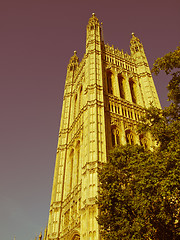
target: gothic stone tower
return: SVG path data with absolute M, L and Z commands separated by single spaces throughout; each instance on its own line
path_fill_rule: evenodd
M 151 101 L 156 106 L 160 108 L 160 104 L 144 51 L 143 46 L 139 39 L 133 33 L 130 43 L 131 56 L 103 43 L 102 27 L 94 13 L 87 24 L 86 52 L 80 64 L 76 53 L 71 57 L 67 69 L 67 75 L 65 85 L 61 121 L 57 149 L 57 153 L 51 201 L 48 226 L 47 240 L 73 240 L 77 239 L 88 240 L 100 240 L 99 227 L 96 218 L 98 211 L 96 203 L 96 199 L 98 188 L 98 179 L 97 170 L 107 159 L 108 150 L 115 146 L 128 143 L 131 144 L 142 144 L 146 147 L 151 147 L 152 143 L 150 136 L 139 136 L 136 132 L 136 126 L 144 111 L 144 107 L 149 107 Z

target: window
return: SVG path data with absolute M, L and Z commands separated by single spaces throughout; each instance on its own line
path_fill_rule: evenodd
M 75 119 L 78 111 L 77 100 L 77 94 L 75 95 L 74 104 L 74 117 Z
M 121 74 L 118 74 L 118 81 L 119 87 L 120 97 L 124 99 L 125 99 L 125 95 L 123 83 L 123 78 Z
M 147 145 L 147 141 L 145 137 L 141 134 L 139 137 L 139 141 L 141 146 L 143 146 L 146 150 L 148 146 Z
M 79 178 L 79 169 L 80 155 L 80 141 L 78 141 L 76 147 L 76 184 L 78 184 Z
M 136 99 L 135 90 L 135 84 L 132 78 L 130 79 L 129 80 L 130 90 L 132 98 L 132 102 L 135 103 L 136 103 Z
M 80 237 L 77 233 L 73 238 L 73 240 L 80 240 Z
M 109 69 L 107 72 L 107 81 L 108 89 L 108 93 L 113 94 L 112 81 L 112 73 Z
M 70 180 L 69 184 L 70 188 L 70 192 L 72 190 L 72 186 L 73 172 L 74 156 L 74 150 L 72 150 L 70 154 Z
M 127 144 L 133 145 L 134 144 L 134 140 L 132 132 L 130 130 L 126 130 L 125 132 L 126 140 Z
M 112 138 L 112 146 L 115 147 L 116 145 L 120 145 L 120 139 L 119 134 L 120 136 L 118 129 L 116 129 L 116 126 L 112 126 L 111 132 Z
M 112 146 L 114 147 L 116 145 L 115 142 L 115 134 L 113 129 L 111 130 L 112 136 Z
M 80 87 L 79 98 L 79 110 L 81 110 L 82 104 L 82 86 Z
M 116 131 L 116 144 L 119 145 L 120 145 L 119 133 L 120 132 Z

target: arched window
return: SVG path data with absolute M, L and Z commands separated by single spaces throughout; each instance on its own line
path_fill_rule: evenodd
M 126 140 L 127 144 L 133 145 L 134 144 L 134 140 L 133 135 L 131 131 L 131 129 L 130 131 L 129 129 L 125 131 Z
M 120 145 L 120 139 L 119 134 L 120 136 L 118 129 L 117 130 L 116 126 L 113 125 L 111 129 L 112 141 L 112 146 L 114 147 L 118 145 Z
M 141 146 L 143 146 L 146 150 L 148 148 L 147 141 L 143 134 L 142 133 L 139 137 L 139 141 Z
M 77 94 L 75 95 L 74 104 L 74 118 L 76 118 L 77 112 Z
M 108 93 L 113 94 L 112 80 L 112 75 L 113 75 L 111 71 L 109 70 L 108 69 L 106 73 L 107 75 L 107 79 Z
M 79 96 L 79 110 L 81 110 L 82 104 L 82 86 L 80 87 Z
M 129 81 L 130 89 L 132 98 L 132 102 L 135 103 L 136 103 L 136 99 L 135 88 L 135 84 L 132 78 L 130 78 Z
M 123 81 L 124 77 L 123 79 L 122 74 L 118 74 L 118 81 L 120 96 L 121 98 L 125 99 L 125 95 Z
M 116 130 L 116 144 L 119 145 L 120 145 L 119 132 L 120 131 Z
M 80 236 L 77 234 L 74 236 L 73 236 L 72 240 L 80 240 Z
M 76 171 L 75 175 L 76 173 L 76 178 L 75 181 L 76 179 L 76 184 L 78 184 L 79 178 L 79 172 L 80 158 L 80 141 L 78 141 L 76 145 L 76 166 L 75 173 Z
M 74 158 L 74 150 L 73 148 L 70 154 L 70 174 L 69 172 L 70 176 L 70 180 L 69 184 L 70 192 L 72 189 L 72 184 L 73 176 L 73 172 Z
M 111 130 L 112 140 L 112 146 L 114 147 L 116 145 L 115 142 L 115 133 L 114 129 Z

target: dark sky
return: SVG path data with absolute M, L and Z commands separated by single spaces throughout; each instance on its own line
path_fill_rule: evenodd
M 124 1 L 118 0 L 68 0 L 64 1 L 58 0 L 2 0 L 0 6 L 0 136 L 0 239 L 11 240 L 15 234 L 17 240 L 33 240 L 35 236 L 47 224 L 53 174 L 62 103 L 67 64 L 75 49 L 81 59 L 85 51 L 86 26 L 93 11 L 102 23 L 103 21 L 105 42 L 129 53 L 129 44 L 132 31 L 142 42 L 151 68 L 155 59 L 175 49 L 180 41 L 179 25 L 180 21 L 180 0 L 153 0 L 149 1 L 141 0 L 128 0 Z M 169 79 L 163 73 L 154 79 L 162 106 L 167 106 L 166 95 L 167 95 L 166 86 Z

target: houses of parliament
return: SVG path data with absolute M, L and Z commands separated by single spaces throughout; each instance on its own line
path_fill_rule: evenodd
M 150 135 L 138 135 L 136 130 L 139 120 L 144 113 L 144 108 L 149 107 L 151 103 L 156 107 L 161 108 L 160 104 L 143 46 L 139 39 L 133 32 L 130 42 L 130 55 L 104 43 L 102 26 L 94 13 L 93 13 L 88 22 L 86 31 L 86 51 L 81 63 L 75 51 L 68 64 L 64 92 L 63 103 L 58 141 L 51 200 L 50 207 L 48 225 L 44 233 L 44 238 L 41 233 L 38 239 L 49 240 L 101 240 L 99 228 L 96 218 L 98 214 L 98 207 L 96 203 L 96 199 L 98 192 L 98 175 L 97 171 L 107 160 L 109 150 L 118 145 L 133 144 L 139 144 L 150 149 L 154 144 Z

